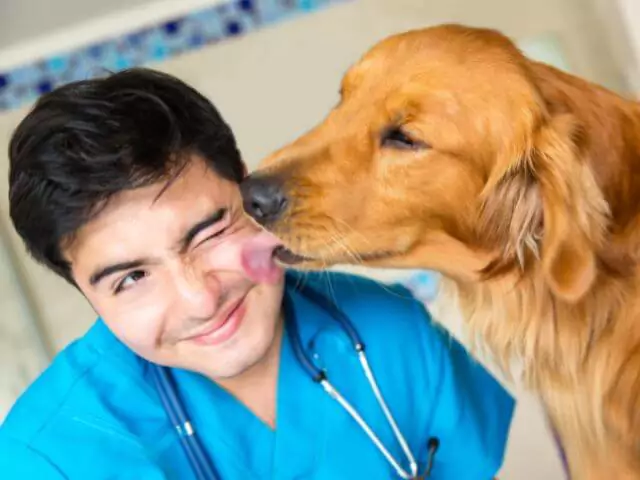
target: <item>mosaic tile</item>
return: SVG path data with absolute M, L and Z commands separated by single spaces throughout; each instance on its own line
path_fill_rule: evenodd
M 130 32 L 120 36 L 85 47 L 0 73 L 0 111 L 13 109 L 34 101 L 41 95 L 65 83 L 86 79 L 129 68 L 162 61 L 180 54 L 222 41 L 245 35 L 263 26 L 317 10 L 333 4 L 344 3 L 350 0 L 230 0 L 223 4 L 192 12 L 148 28 Z

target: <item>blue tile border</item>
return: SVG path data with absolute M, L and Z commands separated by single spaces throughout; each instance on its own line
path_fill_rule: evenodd
M 170 21 L 101 42 L 0 73 L 0 111 L 15 109 L 35 100 L 41 95 L 65 83 L 90 78 L 136 66 L 162 61 L 181 54 L 234 37 L 245 35 L 263 26 L 271 24 L 302 14 L 308 13 L 332 4 L 345 3 L 352 0 L 228 0 L 225 3 L 193 12 Z

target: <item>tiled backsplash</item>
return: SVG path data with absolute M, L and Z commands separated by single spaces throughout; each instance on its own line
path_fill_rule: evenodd
M 62 84 L 128 68 L 162 61 L 179 54 L 234 37 L 246 34 L 256 29 L 294 16 L 311 12 L 331 4 L 342 3 L 350 0 L 228 0 L 224 3 L 194 12 L 153 27 L 131 32 L 126 35 L 55 56 L 5 72 L 0 72 L 0 111 L 16 108 L 34 100 L 40 95 Z

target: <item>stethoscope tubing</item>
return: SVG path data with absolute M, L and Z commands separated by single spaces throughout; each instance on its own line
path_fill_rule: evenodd
M 158 394 L 171 423 L 175 427 L 184 451 L 188 459 L 197 480 L 220 480 L 201 444 L 193 426 L 189 420 L 172 377 L 170 370 L 166 367 L 150 363 L 150 371 L 155 383 Z

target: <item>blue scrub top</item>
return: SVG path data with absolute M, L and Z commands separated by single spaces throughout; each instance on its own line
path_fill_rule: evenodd
M 152 383 L 146 363 L 130 351 L 98 320 L 88 333 L 60 353 L 49 368 L 22 395 L 0 428 L 0 476 L 4 479 L 172 479 L 189 480 L 195 478 L 173 427 L 169 423 Z M 426 463 L 428 438 L 437 437 L 440 442 L 431 478 L 438 480 L 491 480 L 501 466 L 514 407 L 513 398 L 441 328 L 433 324 L 423 306 L 402 286 L 385 286 L 361 277 L 333 273 L 307 275 L 303 281 L 336 300 L 363 337 L 372 368 L 383 394 L 422 469 Z M 193 372 L 174 370 L 177 384 L 195 428 L 222 479 L 328 479 L 397 479 L 389 464 L 351 417 L 299 366 L 286 336 L 282 348 L 277 397 L 277 428 L 273 431 L 215 383 Z M 394 456 L 407 469 L 405 457 L 373 395 L 346 335 L 321 307 L 294 290 L 292 296 L 303 344 L 314 351 L 336 385 L 371 426 Z

